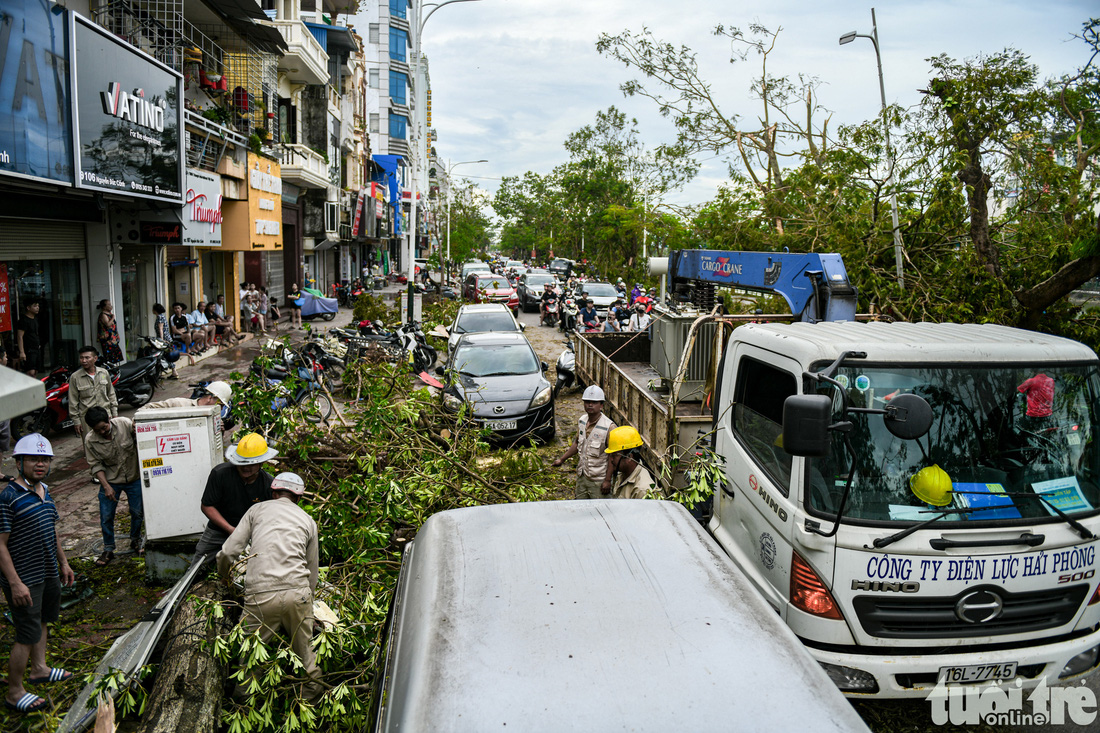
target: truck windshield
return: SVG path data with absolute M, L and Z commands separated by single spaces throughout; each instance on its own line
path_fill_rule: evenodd
M 882 415 L 849 413 L 854 462 L 836 435 L 829 456 L 808 460 L 807 507 L 816 514 L 836 514 L 849 470 L 856 471 L 844 516 L 848 519 L 911 522 L 930 519 L 932 510 L 959 508 L 936 524 L 968 523 L 1057 516 L 1050 503 L 1069 515 L 1089 513 L 1100 506 L 1100 441 L 1094 440 L 1100 381 L 1095 365 L 1080 365 L 899 369 L 858 365 L 839 369 L 836 378 L 846 388 L 850 407 L 885 408 L 897 394 L 912 393 L 923 397 L 932 408 L 933 422 L 929 433 L 918 440 L 900 440 L 887 431 Z M 819 391 L 833 397 L 834 421 L 840 420 L 841 400 L 834 387 L 822 387 Z

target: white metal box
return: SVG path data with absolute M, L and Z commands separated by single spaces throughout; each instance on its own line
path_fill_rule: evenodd
M 147 538 L 151 541 L 187 537 L 200 534 L 208 521 L 200 508 L 201 498 L 211 469 L 223 461 L 222 423 L 219 406 L 141 409 L 134 416 L 141 476 Z

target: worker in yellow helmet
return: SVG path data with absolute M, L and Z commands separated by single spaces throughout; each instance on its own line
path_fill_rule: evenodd
M 608 446 L 605 451 L 612 471 L 612 498 L 645 498 L 648 492 L 656 488 L 655 483 L 650 473 L 641 462 L 639 449 L 644 443 L 638 431 L 630 426 L 622 426 L 611 430 L 608 436 Z
M 208 519 L 207 525 L 197 545 L 193 561 L 212 558 L 222 547 L 249 508 L 258 502 L 271 499 L 271 489 L 272 477 L 262 469 L 262 465 L 278 455 L 277 450 L 270 446 L 262 436 L 256 433 L 249 433 L 241 438 L 240 442 L 229 447 L 225 454 L 227 462 L 219 465 L 211 470 L 201 501 L 201 510 Z

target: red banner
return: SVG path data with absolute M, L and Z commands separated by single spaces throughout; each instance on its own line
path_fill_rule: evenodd
M 12 330 L 12 323 L 10 307 L 10 299 L 8 275 L 6 265 L 0 263 L 0 333 Z

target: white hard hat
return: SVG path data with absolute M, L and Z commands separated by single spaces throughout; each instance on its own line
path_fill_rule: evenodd
M 227 407 L 231 407 L 232 389 L 228 383 L 219 380 L 211 382 L 204 387 L 206 392 L 216 397 L 221 403 Z
M 54 455 L 50 441 L 40 434 L 36 433 L 32 433 L 20 439 L 17 443 L 13 451 L 13 457 L 24 456 L 44 456 L 53 457 Z
M 271 487 L 272 490 L 285 490 L 300 496 L 304 495 L 305 489 L 305 485 L 303 480 L 298 474 L 291 472 L 281 472 L 272 480 Z
M 601 402 L 605 401 L 605 393 L 598 385 L 590 385 L 584 392 L 582 396 L 582 401 L 597 401 Z

